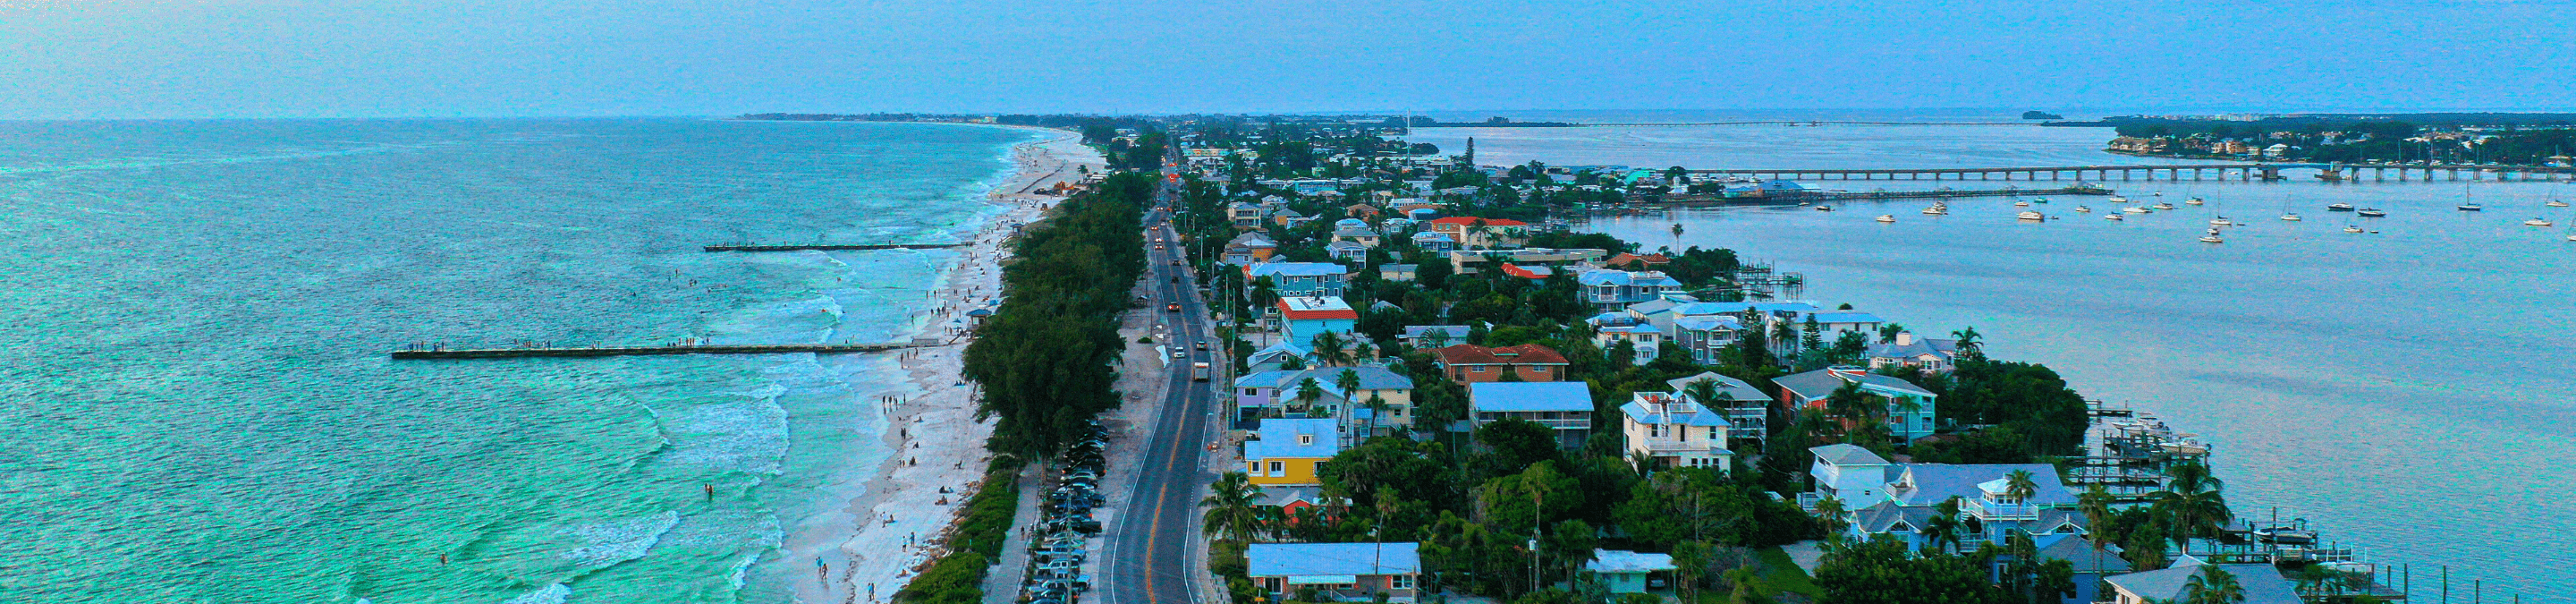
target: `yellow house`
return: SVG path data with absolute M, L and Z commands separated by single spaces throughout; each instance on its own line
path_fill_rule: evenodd
M 1318 468 L 1341 451 L 1334 419 L 1287 419 L 1271 418 L 1262 420 L 1256 432 L 1257 440 L 1244 443 L 1244 457 L 1250 482 L 1263 486 L 1303 486 L 1320 485 Z

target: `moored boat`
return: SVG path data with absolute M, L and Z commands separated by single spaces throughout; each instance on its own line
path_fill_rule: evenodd
M 2287 221 L 2300 221 L 2304 219 L 2300 215 L 2293 213 L 2286 213 L 2280 216 L 2280 220 Z
M 1816 205 L 1813 209 L 1824 212 L 1830 212 L 1835 209 L 1829 205 Z
M 2073 210 L 2079 213 L 2089 213 L 2093 210 L 2087 206 L 2079 205 Z
M 2373 208 L 2362 208 L 2357 211 L 2358 215 L 2365 217 L 2384 217 L 2388 214 L 2385 211 Z
M 2031 204 L 2031 202 L 2025 201 L 2018 201 L 2013 204 L 2017 207 L 2029 207 Z
M 2215 226 L 2233 226 L 2234 224 L 2231 220 L 2223 216 L 2220 216 L 2209 221 L 2209 224 Z
M 2218 229 L 2212 228 L 2206 232 L 2203 236 L 2198 240 L 2205 243 L 2223 243 L 2223 240 Z
M 1875 218 L 1875 221 L 1881 223 L 1894 223 L 1896 219 L 1891 215 L 1881 215 Z
M 2104 216 L 2105 220 L 2118 221 L 2126 220 L 2122 214 L 2114 213 L 2109 213 Z
M 2355 207 L 2347 203 L 2335 203 L 2327 206 L 2328 211 L 2341 212 L 2348 212 L 2355 211 Z
M 2553 222 L 2540 218 L 2533 218 L 2523 222 L 2522 224 L 2528 226 L 2535 226 L 2544 227 L 2553 226 Z
M 2162 202 L 2149 206 L 2153 209 L 2160 210 L 2169 210 L 2178 209 L 2173 204 Z
M 2150 212 L 2151 210 L 2141 207 L 2131 206 L 2122 208 L 2122 212 L 2130 214 L 2145 214 Z
M 2206 202 L 2202 197 L 2195 196 L 2187 199 L 2185 203 L 2188 205 L 2202 205 Z
M 2040 221 L 2045 219 L 2044 215 L 2036 211 L 2024 211 L 2017 214 L 2018 220 L 2031 221 Z
M 2562 200 L 2553 199 L 2548 201 L 2543 204 L 2547 207 L 2568 207 L 2571 205 L 2567 202 Z
M 2361 233 L 2365 232 L 2362 228 L 2353 225 L 2349 225 L 2343 228 L 2343 232 L 2350 233 Z
M 2482 205 L 2474 203 L 2462 203 L 2454 207 L 2459 211 L 2468 212 L 2478 212 L 2483 210 Z

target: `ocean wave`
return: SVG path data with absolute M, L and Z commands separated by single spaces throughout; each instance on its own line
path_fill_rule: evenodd
M 575 527 L 568 530 L 568 535 L 586 541 L 591 544 L 563 552 L 562 557 L 577 563 L 585 570 L 603 568 L 624 562 L 641 558 L 666 534 L 680 522 L 677 512 L 665 511 L 657 514 Z
M 500 604 L 564 604 L 570 593 L 569 587 L 560 583 L 554 583 L 529 593 L 505 601 Z

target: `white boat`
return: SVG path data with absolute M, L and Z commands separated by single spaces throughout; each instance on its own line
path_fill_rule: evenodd
M 2384 217 L 2388 214 L 2383 210 L 2372 208 L 2362 208 L 2357 212 L 2359 216 L 2366 217 Z
M 2195 196 L 2187 199 L 2185 203 L 2188 205 L 2202 205 L 2206 202 L 2203 198 Z
M 2117 196 L 2111 196 L 2107 198 L 2108 202 L 2115 205 L 2128 202 L 2129 200 L 2123 197 Z
M 2142 207 L 2130 206 L 2122 209 L 2122 212 L 2130 214 L 2145 214 L 2150 212 L 2151 210 Z
M 2079 205 L 2073 210 L 2079 213 L 2089 213 L 2093 210 L 2087 206 Z
M 1946 215 L 1948 212 L 1946 205 L 1936 203 L 1935 205 L 1923 209 L 1921 213 L 1927 215 Z
M 2027 207 L 2031 206 L 2031 203 L 2027 201 L 2018 201 L 2013 204 L 2017 207 Z
M 2349 225 L 2343 228 L 2343 232 L 2350 233 L 2361 233 L 2365 232 L 2363 229 L 2357 226 Z
M 2317 538 L 2316 532 L 2301 530 L 2291 527 L 2274 527 L 2256 528 L 2252 533 L 2257 540 L 2265 542 L 2287 545 L 2301 545 L 2314 543 Z
M 2535 226 L 2544 227 L 2553 226 L 2553 222 L 2540 218 L 2535 218 L 2524 221 L 2522 224 L 2528 226 Z
M 1828 212 L 1833 211 L 1833 207 L 1829 205 L 1818 205 L 1812 208 L 1818 211 Z
M 2045 219 L 2044 215 L 2036 211 L 2024 211 L 2017 214 L 2018 220 L 2033 221 L 2041 221 Z
M 2161 210 L 2170 210 L 2177 209 L 2176 206 L 2169 203 L 2160 202 L 2151 206 L 2152 209 Z
M 1894 223 L 1896 219 L 1891 215 L 1880 215 L 1875 220 L 1876 222 L 1883 223 Z
M 2109 213 L 2104 216 L 2105 220 L 2120 221 L 2124 220 L 2124 216 L 2122 214 L 2114 213 Z
M 2215 226 L 2233 226 L 2234 224 L 2231 220 L 2223 216 L 2209 220 L 2209 224 Z
M 2303 220 L 2300 215 L 2293 213 L 2286 213 L 2280 216 L 2280 220 L 2287 221 L 2299 221 Z
M 2571 205 L 2567 202 L 2562 200 L 2553 199 L 2548 201 L 2543 204 L 2547 207 L 2568 207 Z
M 2205 243 L 2222 243 L 2223 241 L 2218 230 L 2213 228 L 2207 231 L 2203 236 L 2198 240 Z

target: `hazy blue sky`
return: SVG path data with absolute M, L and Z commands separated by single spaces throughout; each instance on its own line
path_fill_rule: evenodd
M 2576 98 L 2576 0 L 2517 2 L 1534 2 L 1230 2 L 655 0 L 0 0 L 0 118 L 622 115 L 701 115 L 764 111 L 1071 111 L 1092 112 L 1963 107 L 2272 110 L 2414 108 L 2572 109 Z

